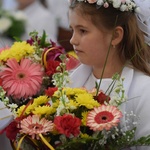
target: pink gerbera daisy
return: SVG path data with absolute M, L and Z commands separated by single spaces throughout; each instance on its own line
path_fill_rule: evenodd
M 28 96 L 32 96 L 36 94 L 40 89 L 42 81 L 43 72 L 42 71 L 41 65 L 34 63 L 32 63 L 32 61 L 28 59 L 22 59 L 20 63 L 20 65 L 15 59 L 11 59 L 7 61 L 7 66 L 9 66 L 3 69 L 3 70 L 0 74 L 0 76 L 2 80 L 2 84 L 3 88 L 7 91 L 7 94 L 15 97 L 16 98 L 27 98 Z
M 118 121 L 119 123 L 121 116 L 122 118 L 122 113 L 117 107 L 113 106 L 112 106 L 100 105 L 102 106 L 95 108 L 97 107 L 93 108 L 95 109 L 93 110 L 88 113 L 87 120 L 87 126 L 91 127 L 89 128 L 95 131 L 99 131 L 104 130 L 102 129 L 108 130 L 113 127 L 118 125 Z
M 20 129 L 20 133 L 24 133 L 29 135 L 33 138 L 31 139 L 37 138 L 35 139 L 39 139 L 39 134 L 46 134 L 47 132 L 51 132 L 53 129 L 53 125 L 52 121 L 46 120 L 45 118 L 39 119 L 41 118 L 37 115 L 32 115 L 34 116 L 29 116 L 21 121 L 20 125 L 21 131 Z

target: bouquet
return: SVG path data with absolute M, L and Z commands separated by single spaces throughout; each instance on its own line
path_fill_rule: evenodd
M 14 39 L 16 36 L 16 38 L 20 38 L 25 31 L 26 17 L 21 11 L 17 11 L 13 12 L 6 10 L 1 9 L 0 12 L 0 35 L 3 36 L 10 37 L 8 38 Z
M 17 45 L 18 47 L 23 49 L 21 53 L 17 51 L 13 51 L 13 46 L 8 50 L 9 56 L 6 51 L 2 51 L 0 57 L 1 63 L 3 64 L 1 76 L 3 95 L 1 98 L 7 107 L 11 108 L 14 114 L 15 118 L 3 131 L 5 131 L 8 138 L 11 140 L 13 148 L 17 150 L 56 150 L 78 150 L 76 149 L 85 150 L 83 149 L 92 150 L 117 150 L 134 146 L 143 145 L 150 145 L 150 136 L 142 137 L 138 140 L 134 140 L 134 136 L 136 129 L 136 123 L 132 124 L 127 130 L 120 126 L 120 122 L 124 115 L 119 106 L 127 100 L 127 99 L 124 93 L 123 80 L 117 73 L 112 78 L 113 80 L 107 91 L 103 91 L 99 89 L 100 85 L 98 83 L 93 90 L 89 91 L 83 87 L 79 88 L 72 88 L 68 87 L 70 82 L 68 67 L 68 56 L 60 51 L 60 47 L 57 47 L 52 43 L 43 42 L 45 38 L 44 34 L 39 40 L 38 35 L 33 32 L 31 38 L 28 42 L 29 43 L 27 48 L 23 45 Z M 16 107 L 10 107 L 10 99 L 16 103 L 19 101 L 19 105 Z M 126 115 L 127 122 L 133 117 L 137 117 L 132 113 Z M 14 80 L 14 77 L 23 79 L 22 82 Z M 55 59 L 49 59 L 55 54 Z M 35 46 L 38 52 L 33 52 L 33 48 L 35 51 Z M 17 57 L 11 56 L 9 51 Z M 56 60 L 57 57 L 58 61 L 54 63 L 52 60 Z M 41 53 L 42 48 L 42 59 L 40 59 Z M 43 63 L 44 68 L 40 69 Z M 57 50 L 56 54 L 53 50 Z M 53 65 L 55 69 L 51 69 Z M 43 76 L 43 69 L 45 74 Z M 7 101 L 9 98 L 9 104 Z M 16 53 L 20 55 L 15 55 Z M 15 60 L 10 58 L 15 58 Z M 5 66 L 6 59 L 7 61 Z M 17 68 L 21 67 L 21 69 Z
M 57 46 L 53 41 L 49 40 L 47 40 L 46 36 L 47 36 L 45 32 L 44 31 L 42 36 L 38 36 L 38 32 L 35 31 L 30 33 L 31 38 L 26 41 L 20 41 L 14 42 L 14 43 L 11 47 L 7 47 L 2 49 L 0 49 L 0 81 L 1 89 L 0 87 L 1 95 L 1 100 L 10 107 L 11 103 L 18 104 L 16 105 L 20 106 L 29 102 L 28 101 L 34 97 L 36 97 L 40 95 L 43 95 L 45 89 L 49 87 L 53 86 L 52 79 L 52 75 L 57 71 L 56 69 L 59 64 L 62 60 L 58 57 L 62 54 L 65 54 L 65 50 L 62 46 Z M 71 55 L 66 54 L 68 55 L 67 56 L 68 61 L 65 60 L 67 64 L 67 69 L 70 70 L 77 66 L 79 61 L 74 57 Z

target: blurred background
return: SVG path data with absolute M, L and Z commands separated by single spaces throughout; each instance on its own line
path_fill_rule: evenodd
M 67 52 L 73 50 L 72 46 L 69 41 L 71 37 L 71 32 L 69 28 L 68 15 L 68 9 L 69 5 L 67 0 L 0 0 L 0 48 L 4 47 L 5 46 L 10 46 L 16 39 L 25 40 L 29 38 L 29 33 L 35 30 L 40 34 L 38 35 L 42 35 L 44 29 L 46 31 L 48 39 L 50 39 L 60 45 L 64 47 Z

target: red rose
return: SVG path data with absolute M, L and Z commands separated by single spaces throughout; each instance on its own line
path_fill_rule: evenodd
M 16 138 L 17 133 L 19 132 L 19 128 L 17 127 L 18 125 L 19 124 L 15 121 L 12 122 L 7 126 L 5 130 L 6 134 L 7 137 L 11 140 L 15 140 Z
M 0 86 L 2 86 L 2 79 L 0 77 Z
M 70 137 L 70 135 L 78 136 L 80 132 L 80 130 L 81 120 L 78 118 L 74 116 L 67 114 L 66 114 L 62 116 L 56 116 L 54 120 L 54 125 L 55 123 L 56 129 L 60 132 L 58 133 L 64 134 L 68 137 Z
M 59 61 L 49 60 L 48 60 L 46 70 L 46 74 L 49 76 L 51 76 L 58 71 L 55 69 L 59 66 L 60 62 Z
M 51 97 L 54 93 L 54 92 L 58 90 L 58 88 L 56 87 L 49 87 L 49 88 L 45 90 L 45 93 L 46 95 Z
M 97 97 L 94 98 L 101 104 L 104 104 L 105 100 L 107 102 L 109 102 L 110 99 L 111 98 L 102 92 L 100 92 Z

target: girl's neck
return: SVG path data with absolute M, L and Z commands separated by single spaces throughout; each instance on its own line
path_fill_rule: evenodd
M 104 70 L 104 74 L 103 71 L 103 67 L 95 67 L 94 65 L 93 70 L 93 75 L 98 79 L 102 78 L 100 77 L 105 78 L 112 78 L 112 76 L 116 73 L 122 74 L 121 73 L 125 63 L 120 63 L 122 62 L 115 64 L 113 63 L 107 64 Z M 103 72 L 103 77 L 102 75 Z

